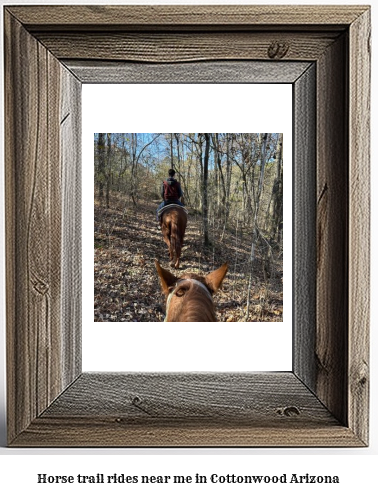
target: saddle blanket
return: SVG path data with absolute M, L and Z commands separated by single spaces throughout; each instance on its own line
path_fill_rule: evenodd
M 161 208 L 158 212 L 158 216 L 160 217 L 163 213 L 166 210 L 170 208 L 179 208 L 183 210 L 188 214 L 188 210 L 184 207 L 180 205 L 172 203 L 172 204 L 165 205 L 165 206 Z

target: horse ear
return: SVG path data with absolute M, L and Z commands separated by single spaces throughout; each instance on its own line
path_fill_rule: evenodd
M 167 270 L 161 267 L 159 262 L 156 258 L 155 261 L 155 266 L 159 276 L 161 284 L 164 294 L 168 295 L 168 288 L 172 286 L 172 285 L 176 283 L 177 279 L 174 275 Z
M 205 279 L 207 286 L 215 293 L 220 287 L 227 272 L 228 268 L 228 263 L 225 263 L 220 267 L 214 271 L 213 271 L 206 276 Z

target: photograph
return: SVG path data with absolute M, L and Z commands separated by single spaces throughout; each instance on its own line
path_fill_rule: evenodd
M 211 321 L 234 322 L 283 322 L 283 133 L 94 133 L 94 322 L 196 322 Z

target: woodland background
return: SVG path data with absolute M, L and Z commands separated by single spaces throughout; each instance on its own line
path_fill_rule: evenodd
M 283 135 L 278 133 L 98 133 L 94 135 L 95 215 L 94 228 L 95 264 L 94 321 L 164 321 L 164 303 L 153 260 L 158 259 L 163 267 L 168 268 L 168 254 L 156 218 L 156 208 L 161 201 L 160 192 L 162 181 L 167 178 L 169 169 L 174 168 L 183 190 L 185 204 L 189 214 L 179 275 L 185 270 L 206 274 L 225 262 L 229 263 L 229 270 L 221 290 L 215 297 L 219 321 L 282 321 L 283 307 L 283 248 L 282 243 L 283 221 Z

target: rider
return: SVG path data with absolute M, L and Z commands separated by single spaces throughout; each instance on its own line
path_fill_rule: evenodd
M 174 169 L 170 169 L 168 172 L 169 177 L 163 181 L 161 188 L 161 195 L 164 201 L 158 206 L 157 212 L 166 205 L 171 204 L 177 204 L 181 206 L 184 206 L 183 202 L 179 199 L 183 197 L 182 189 L 179 182 L 175 178 L 176 173 Z

